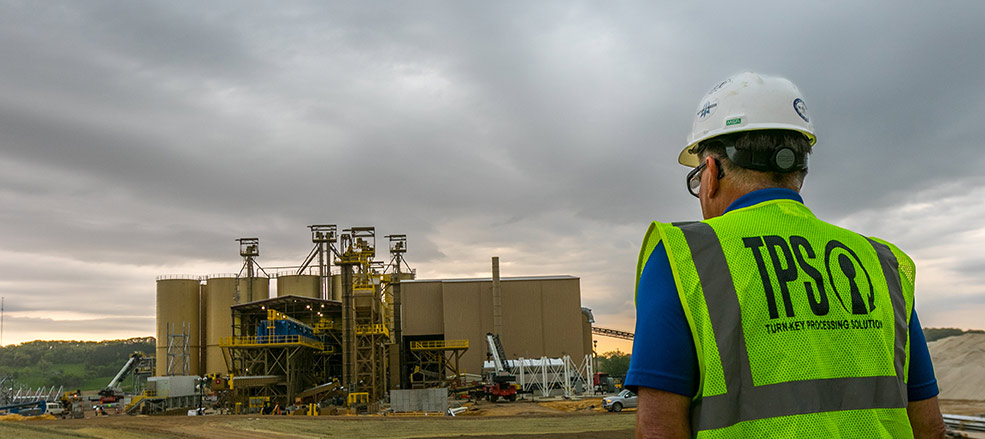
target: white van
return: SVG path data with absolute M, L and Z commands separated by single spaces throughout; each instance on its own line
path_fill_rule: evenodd
M 64 413 L 64 409 L 60 401 L 55 401 L 53 402 L 46 402 L 46 413 L 50 414 L 54 416 L 59 416 Z

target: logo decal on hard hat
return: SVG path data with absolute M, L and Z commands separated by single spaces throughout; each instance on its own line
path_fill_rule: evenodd
M 726 85 L 732 82 L 732 78 L 728 78 L 718 84 L 710 90 L 707 94 L 709 95 L 714 93 L 719 90 Z
M 712 99 L 702 104 L 702 108 L 698 111 L 697 116 L 702 119 L 704 119 L 713 114 L 715 110 L 718 106 L 718 102 L 717 99 Z
M 797 114 L 806 122 L 810 122 L 808 118 L 807 112 L 807 108 L 805 103 L 801 98 L 796 98 L 793 102 L 793 106 Z

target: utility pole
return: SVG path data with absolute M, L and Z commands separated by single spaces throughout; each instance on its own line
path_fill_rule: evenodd
M 3 305 L 5 298 L 6 297 L 0 297 L 0 347 L 4 346 L 2 341 L 3 337 Z

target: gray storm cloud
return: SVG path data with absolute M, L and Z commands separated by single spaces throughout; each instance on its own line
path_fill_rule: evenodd
M 422 277 L 479 275 L 488 271 L 488 256 L 500 255 L 514 274 L 570 274 L 582 277 L 583 305 L 594 308 L 599 326 L 633 329 L 633 277 L 639 242 L 648 221 L 697 219 L 700 209 L 684 188 L 685 169 L 675 163 L 698 99 L 716 81 L 744 69 L 790 77 L 803 91 L 820 137 L 804 192 L 808 205 L 822 218 L 862 227 L 865 232 L 897 242 L 929 270 L 917 286 L 930 295 L 924 325 L 982 325 L 955 318 L 970 305 L 985 309 L 974 287 L 953 296 L 955 272 L 963 284 L 984 284 L 977 255 L 985 234 L 968 224 L 985 213 L 978 200 L 945 198 L 981 186 L 980 121 L 985 119 L 985 61 L 968 50 L 985 44 L 981 2 L 908 5 L 838 2 L 798 6 L 782 2 L 663 5 L 650 2 L 381 2 L 377 3 L 267 2 L 0 2 L 0 212 L 0 294 L 19 314 L 72 309 L 114 327 L 112 315 L 136 317 L 115 326 L 142 336 L 153 332 L 154 275 L 239 270 L 234 237 L 260 236 L 263 265 L 299 264 L 309 248 L 307 224 L 376 225 L 381 234 L 407 233 L 412 250 L 407 256 Z M 4 330 L 28 341 L 36 326 L 12 319 Z M 58 317 L 57 327 L 84 334 L 89 325 Z M 954 259 L 942 259 L 935 253 L 946 247 Z

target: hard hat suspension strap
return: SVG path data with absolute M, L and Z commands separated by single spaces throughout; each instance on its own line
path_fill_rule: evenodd
M 807 169 L 808 159 L 806 154 L 799 154 L 791 148 L 783 146 L 770 150 L 763 150 L 757 151 L 736 149 L 734 145 L 727 145 L 725 149 L 728 157 L 733 163 L 740 167 L 763 172 L 774 172 L 783 173 L 803 170 Z

